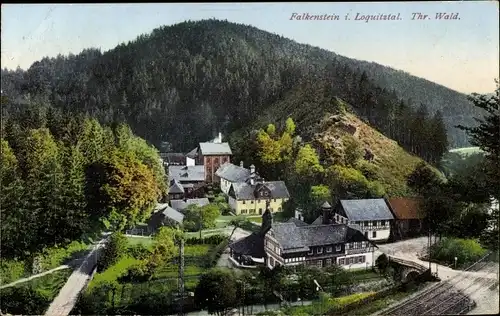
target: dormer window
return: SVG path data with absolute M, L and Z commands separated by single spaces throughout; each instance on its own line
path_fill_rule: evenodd
M 336 245 L 336 249 L 337 253 L 339 251 L 341 251 L 341 245 Z
M 317 250 L 317 254 L 322 254 L 323 252 L 323 248 L 321 247 L 320 246 Z
M 326 248 L 326 252 L 329 253 L 333 252 L 332 251 L 332 247 L 330 246 Z

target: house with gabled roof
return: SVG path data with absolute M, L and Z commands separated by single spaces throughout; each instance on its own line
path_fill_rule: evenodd
M 216 172 L 215 175 L 218 177 L 221 191 L 227 195 L 229 191 L 230 187 L 233 183 L 245 182 L 253 176 L 256 177 L 255 170 L 255 166 L 251 164 L 250 169 L 245 168 L 242 160 L 239 166 L 233 164 L 229 162 L 224 163 Z
M 367 238 L 372 241 L 383 242 L 389 240 L 391 231 L 391 222 L 395 219 L 385 199 L 380 198 L 378 199 L 363 199 L 339 200 L 334 209 L 333 216 L 328 219 L 337 223 L 351 224 L 358 225 Z
M 205 184 L 204 166 L 196 165 L 191 166 L 189 165 L 178 166 L 178 165 L 168 166 L 169 180 L 170 180 L 169 193 L 169 197 L 172 199 L 176 199 L 200 197 L 204 196 L 204 192 L 202 189 Z M 182 190 L 183 194 L 180 194 Z
M 195 198 L 193 199 L 172 200 L 170 200 L 170 204 L 172 208 L 180 212 L 181 212 L 189 207 L 189 205 L 196 205 L 200 207 L 210 204 L 208 198 Z
M 232 183 L 228 192 L 228 203 L 231 208 L 237 215 L 241 214 L 246 215 L 257 214 L 262 215 L 266 208 L 266 202 L 270 202 L 270 212 L 279 212 L 283 210 L 283 205 L 290 197 L 287 187 L 283 181 L 265 181 L 254 173 L 252 174 L 255 176 L 251 176 L 244 182 L 240 182 Z
M 184 218 L 184 215 L 180 212 L 176 210 L 171 207 L 166 203 L 158 203 L 153 212 L 147 223 L 149 232 L 152 233 L 156 232 L 159 228 L 163 226 L 174 227 L 182 226 Z
M 205 142 L 203 143 L 199 143 L 195 157 L 196 157 L 196 164 L 204 166 L 205 176 L 205 182 L 210 183 L 218 182 L 218 178 L 215 174 L 218 168 L 225 163 L 230 162 L 230 157 L 232 156 L 232 152 L 228 142 L 220 143 Z
M 300 220 L 293 218 L 284 223 L 274 223 L 268 203 L 266 210 L 262 216 L 262 224 L 260 232 L 256 233 L 230 244 L 230 259 L 237 264 L 252 262 L 259 264 L 263 261 L 270 269 L 279 266 L 291 266 L 306 265 L 315 266 L 320 268 L 335 265 L 349 269 L 354 268 L 367 268 L 373 265 L 375 245 L 371 242 L 357 228 L 350 225 L 333 223 L 328 224 L 310 225 Z
M 425 232 L 425 213 L 423 207 L 423 198 L 408 198 L 396 197 L 394 198 L 388 198 L 387 203 L 395 218 L 392 224 L 392 239 L 397 240 L 417 236 Z

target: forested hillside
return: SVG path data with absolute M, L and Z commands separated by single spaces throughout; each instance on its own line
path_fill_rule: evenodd
M 119 230 L 129 227 L 149 216 L 157 201 L 165 195 L 165 173 L 156 150 L 132 133 L 127 125 L 103 126 L 94 119 L 79 115 L 72 115 L 47 106 L 31 105 L 8 119 L 1 140 L 0 163 L 1 207 L 1 255 L 3 259 L 20 259 L 33 258 L 50 247 L 62 247 L 87 235 L 98 233 L 104 229 Z M 2 97 L 2 107 L 5 101 Z
M 15 105 L 28 98 L 32 101 L 41 99 L 60 108 L 88 114 L 105 123 L 120 121 L 128 123 L 138 135 L 158 146 L 165 142 L 171 143 L 176 151 L 190 150 L 198 141 L 207 139 L 207 134 L 220 132 L 230 133 L 248 125 L 293 90 L 295 94 L 306 85 L 321 85 L 326 93 L 337 95 L 351 104 L 360 117 L 403 145 L 405 149 L 421 154 L 414 141 L 431 141 L 425 132 L 433 121 L 445 120 L 453 147 L 463 145 L 459 131 L 451 127 L 448 117 L 461 115 L 465 117 L 453 117 L 453 124 L 469 124 L 466 120 L 475 111 L 463 95 L 424 80 L 381 66 L 349 59 L 328 51 L 302 44 L 249 26 L 214 20 L 194 21 L 156 29 L 151 34 L 139 36 L 135 41 L 120 45 L 104 53 L 92 48 L 76 55 L 47 58 L 33 64 L 26 72 L 2 70 L 2 89 Z M 307 113 L 316 116 L 324 110 L 312 101 L 297 105 L 308 108 Z M 409 126 L 408 120 L 421 122 L 418 127 Z M 413 142 L 402 140 L 412 134 Z M 5 114 L 15 112 L 12 105 Z M 285 117 L 290 113 L 274 113 Z

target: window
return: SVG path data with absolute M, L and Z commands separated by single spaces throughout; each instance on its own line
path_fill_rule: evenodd
M 322 254 L 323 252 L 323 248 L 321 247 L 320 246 L 317 250 L 317 254 Z
M 274 199 L 273 202 L 276 202 L 276 199 Z
M 217 164 L 219 163 L 219 159 L 218 158 L 214 158 L 214 163 Z
M 207 163 L 210 163 L 211 162 L 211 158 L 209 157 L 205 157 Z
M 258 199 L 256 203 L 260 203 L 261 202 L 260 199 L 259 200 Z
M 262 208 L 259 208 L 259 214 L 262 214 Z
M 251 204 L 255 203 L 253 202 L 255 201 L 251 200 Z
M 246 201 L 244 200 L 243 199 L 242 204 L 246 204 Z
M 332 264 L 332 259 L 326 259 L 325 262 L 325 266 L 331 266 Z
M 246 214 L 247 212 L 247 210 L 246 209 L 242 209 L 241 212 L 242 214 Z
M 385 224 L 385 220 L 382 220 L 381 223 L 382 226 L 385 226 L 386 222 Z
M 322 268 L 323 266 L 323 260 L 318 260 L 316 261 L 316 265 L 318 268 Z
M 373 226 L 376 226 L 377 224 L 377 222 L 375 221 L 373 221 Z
M 282 208 L 280 206 L 278 209 L 278 212 L 281 212 L 282 210 Z
M 373 231 L 372 236 L 372 238 L 376 238 L 376 231 Z
M 346 243 L 345 246 L 346 249 L 350 249 L 351 247 L 350 243 Z
M 310 255 L 314 254 L 313 253 L 313 249 L 311 248 L 308 253 Z
M 330 246 L 329 246 L 326 248 L 326 252 L 329 253 L 333 252 L 332 251 L 332 247 Z
M 340 259 L 339 260 L 339 265 L 344 265 L 345 264 L 345 260 L 346 259 L 342 258 Z
M 339 251 L 341 251 L 341 245 L 336 245 L 336 249 L 337 253 Z

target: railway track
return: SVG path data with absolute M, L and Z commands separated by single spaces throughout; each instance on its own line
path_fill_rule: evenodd
M 415 297 L 407 301 L 384 312 L 383 315 L 392 315 L 397 316 L 402 315 L 407 316 L 430 315 L 456 314 L 468 312 L 474 306 L 474 302 L 467 296 L 468 292 L 473 293 L 472 289 L 478 285 L 483 286 L 482 282 L 491 283 L 490 286 L 498 280 L 484 277 L 476 277 L 465 274 L 463 275 L 458 275 L 449 280 L 445 281 L 433 286 Z M 495 266 L 486 267 L 491 263 L 483 260 L 489 256 L 487 255 L 466 270 L 470 272 L 475 271 L 485 272 L 486 276 L 491 275 L 496 275 Z M 458 285 L 463 282 L 473 279 L 473 282 L 465 288 L 459 289 Z

